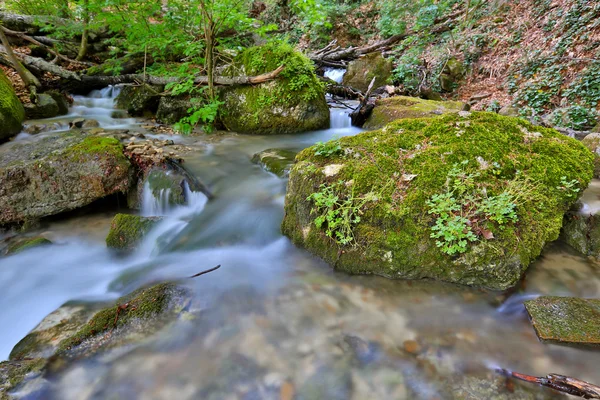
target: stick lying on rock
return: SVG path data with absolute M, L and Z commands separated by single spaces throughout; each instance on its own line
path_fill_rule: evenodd
M 221 266 L 222 265 L 217 265 L 217 266 L 207 270 L 200 272 L 189 277 L 190 278 L 194 278 L 205 274 L 216 270 L 220 268 Z
M 527 382 L 534 383 L 553 389 L 560 392 L 588 399 L 600 399 L 600 386 L 597 386 L 578 379 L 556 374 L 550 374 L 545 377 L 537 377 L 510 371 L 503 369 L 498 369 L 497 371 L 504 376 L 511 377 Z

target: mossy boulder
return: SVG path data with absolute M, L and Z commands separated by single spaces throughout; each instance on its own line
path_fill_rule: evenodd
M 236 58 L 230 72 L 233 75 L 258 75 L 276 70 L 280 65 L 285 67 L 276 79 L 257 85 L 236 86 L 223 89 L 220 96 L 224 104 L 221 119 L 227 129 L 235 132 L 253 134 L 286 134 L 328 128 L 330 120 L 329 110 L 325 97 L 324 86 L 314 72 L 314 67 L 309 59 L 286 44 L 269 44 L 263 46 L 248 48 Z
M 8 400 L 12 398 L 8 393 L 16 388 L 28 378 L 40 372 L 46 364 L 46 360 L 38 358 L 39 359 L 31 359 L 15 361 L 6 361 L 0 362 L 0 400 Z
M 143 84 L 139 85 L 130 85 L 124 86 L 115 100 L 116 107 L 125 110 L 132 116 L 145 116 L 152 115 L 157 112 L 157 111 L 161 97 L 159 89 L 147 84 Z
M 591 133 L 586 136 L 582 139 L 582 143 L 594 154 L 594 178 L 600 178 L 600 133 Z
M 156 114 L 157 121 L 164 124 L 174 124 L 176 123 L 189 114 L 188 111 L 192 106 L 191 100 L 183 97 L 167 96 L 163 96 L 160 100 Z
M 98 351 L 142 340 L 150 336 L 175 319 L 183 311 L 190 299 L 190 294 L 188 290 L 172 283 L 161 283 L 150 287 L 137 290 L 117 300 L 115 305 L 104 309 L 95 314 L 83 327 L 70 337 L 59 343 L 56 355 L 62 357 L 82 357 L 92 355 Z
M 28 219 L 37 219 L 82 207 L 108 195 L 127 191 L 133 174 L 129 160 L 124 156 L 122 144 L 114 138 L 88 136 L 78 131 L 70 131 L 43 137 L 31 142 L 5 144 L 0 152 L 0 225 L 21 222 Z
M 267 149 L 255 154 L 252 158 L 252 162 L 260 165 L 265 171 L 270 172 L 280 177 L 285 177 L 289 175 L 289 171 L 294 161 L 297 152 L 295 151 L 283 149 Z
M 562 240 L 568 244 L 583 255 L 596 258 L 600 260 L 600 215 L 585 215 L 574 212 L 570 212 L 565 215 L 562 233 Z
M 21 132 L 22 124 L 25 118 L 25 113 L 24 108 L 16 95 L 10 82 L 3 71 L 0 71 L 0 143 Z
M 346 72 L 343 77 L 342 84 L 366 92 L 373 78 L 376 78 L 374 83 L 373 88 L 377 88 L 388 84 L 392 75 L 393 67 L 392 60 L 383 58 L 381 53 L 376 52 L 368 54 L 361 58 L 350 62 Z
M 53 243 L 51 241 L 41 236 L 36 236 L 38 237 L 26 238 L 20 239 L 13 242 L 6 248 L 5 253 L 7 255 L 16 254 L 29 249 L 37 247 L 44 246 L 48 245 Z
M 25 112 L 27 119 L 38 119 L 51 118 L 59 115 L 60 108 L 58 104 L 50 94 L 43 93 L 37 95 L 37 102 L 34 104 L 27 104 L 25 107 Z
M 442 90 L 448 92 L 452 92 L 456 87 L 461 79 L 464 78 L 466 70 L 464 64 L 459 60 L 455 58 L 450 58 L 446 63 L 439 78 L 440 86 Z
M 458 101 L 443 101 L 427 100 L 414 97 L 400 96 L 396 96 L 388 98 L 378 99 L 371 114 L 365 123 L 364 128 L 370 130 L 379 129 L 393 121 L 401 119 L 430 117 L 462 111 L 463 103 Z
M 576 346 L 600 347 L 600 299 L 586 299 L 571 297 L 543 296 L 533 300 L 528 300 L 524 304 L 536 333 L 540 340 L 546 342 Z
M 336 140 L 341 150 L 328 157 L 317 155 L 317 145 L 299 153 L 292 168 L 285 201 L 285 215 L 281 230 L 296 244 L 323 258 L 337 269 L 357 274 L 375 274 L 388 277 L 413 279 L 426 278 L 503 290 L 515 285 L 546 243 L 558 239 L 564 213 L 578 198 L 574 189 L 587 187 L 593 173 L 593 156 L 581 143 L 554 130 L 533 125 L 523 120 L 490 113 L 462 113 L 438 117 L 395 121 L 382 129 Z M 573 184 L 572 190 L 567 190 L 560 185 L 565 179 Z
M 46 92 L 46 94 L 52 97 L 56 103 L 58 107 L 58 114 L 56 115 L 64 115 L 68 114 L 69 110 L 69 103 L 67 99 L 66 95 L 56 90 L 54 90 Z
M 161 219 L 160 217 L 144 217 L 126 214 L 118 214 L 112 219 L 110 230 L 106 239 L 106 243 L 108 247 L 116 249 L 130 251 L 135 249 L 144 237 Z

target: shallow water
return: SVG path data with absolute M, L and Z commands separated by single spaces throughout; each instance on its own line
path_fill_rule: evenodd
M 163 280 L 178 280 L 219 264 L 221 269 L 193 280 L 180 280 L 196 292 L 190 318 L 182 319 L 144 343 L 77 363 L 45 384 L 34 398 L 67 399 L 133 398 L 164 399 L 285 399 L 291 392 L 304 399 L 413 399 L 452 398 L 457 388 L 470 387 L 470 379 L 495 380 L 494 368 L 501 367 L 536 375 L 560 373 L 600 384 L 599 354 L 595 352 L 539 343 L 525 315 L 522 302 L 539 294 L 600 297 L 600 268 L 559 243 L 550 245 L 529 271 L 522 288 L 511 296 L 431 281 L 392 281 L 377 277 L 355 277 L 335 272 L 320 260 L 293 246 L 280 232 L 286 181 L 264 171 L 249 161 L 254 153 L 269 148 L 301 149 L 316 142 L 361 132 L 347 123 L 347 111 L 334 108 L 332 129 L 296 135 L 274 136 L 214 135 L 208 139 L 188 137 L 181 140 L 198 149 L 186 156 L 186 167 L 210 187 L 216 198 L 210 201 L 199 195 L 188 206 L 168 208 L 152 203 L 143 210 L 147 215 L 159 209 L 167 218 L 147 238 L 140 250 L 128 258 L 117 258 L 106 250 L 103 240 L 114 212 L 101 211 L 51 221 L 42 230 L 58 244 L 0 259 L 0 358 L 6 358 L 12 347 L 48 314 L 69 300 L 110 300 L 143 284 Z M 473 398 L 491 398 L 480 390 Z

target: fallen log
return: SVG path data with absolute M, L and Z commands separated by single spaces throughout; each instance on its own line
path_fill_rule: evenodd
M 364 94 L 360 91 L 349 86 L 343 85 L 325 77 L 319 77 L 326 85 L 326 92 L 334 96 L 340 97 L 344 99 L 352 99 L 350 100 L 361 99 L 361 101 L 364 97 Z
M 550 388 L 563 393 L 588 399 L 600 399 L 600 387 L 578 379 L 556 374 L 550 374 L 545 377 L 537 377 L 510 371 L 503 369 L 498 369 L 499 373 L 505 376 L 514 378 L 525 382 L 534 383 Z
M 13 30 L 25 32 L 30 35 L 42 33 L 44 29 L 47 25 L 72 25 L 73 21 L 52 16 L 38 16 L 22 15 L 5 12 L 0 12 L 0 23 L 6 27 Z

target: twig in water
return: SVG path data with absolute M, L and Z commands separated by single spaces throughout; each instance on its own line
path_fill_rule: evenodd
M 205 274 L 216 270 L 220 268 L 221 266 L 222 265 L 217 265 L 217 266 L 207 270 L 200 272 L 189 277 L 190 278 L 194 278 Z
M 545 377 L 537 377 L 510 371 L 500 368 L 496 372 L 508 377 L 513 377 L 520 380 L 531 383 L 536 383 L 540 385 L 545 386 L 560 392 L 588 399 L 600 399 L 600 387 L 578 379 L 556 374 L 550 374 Z

